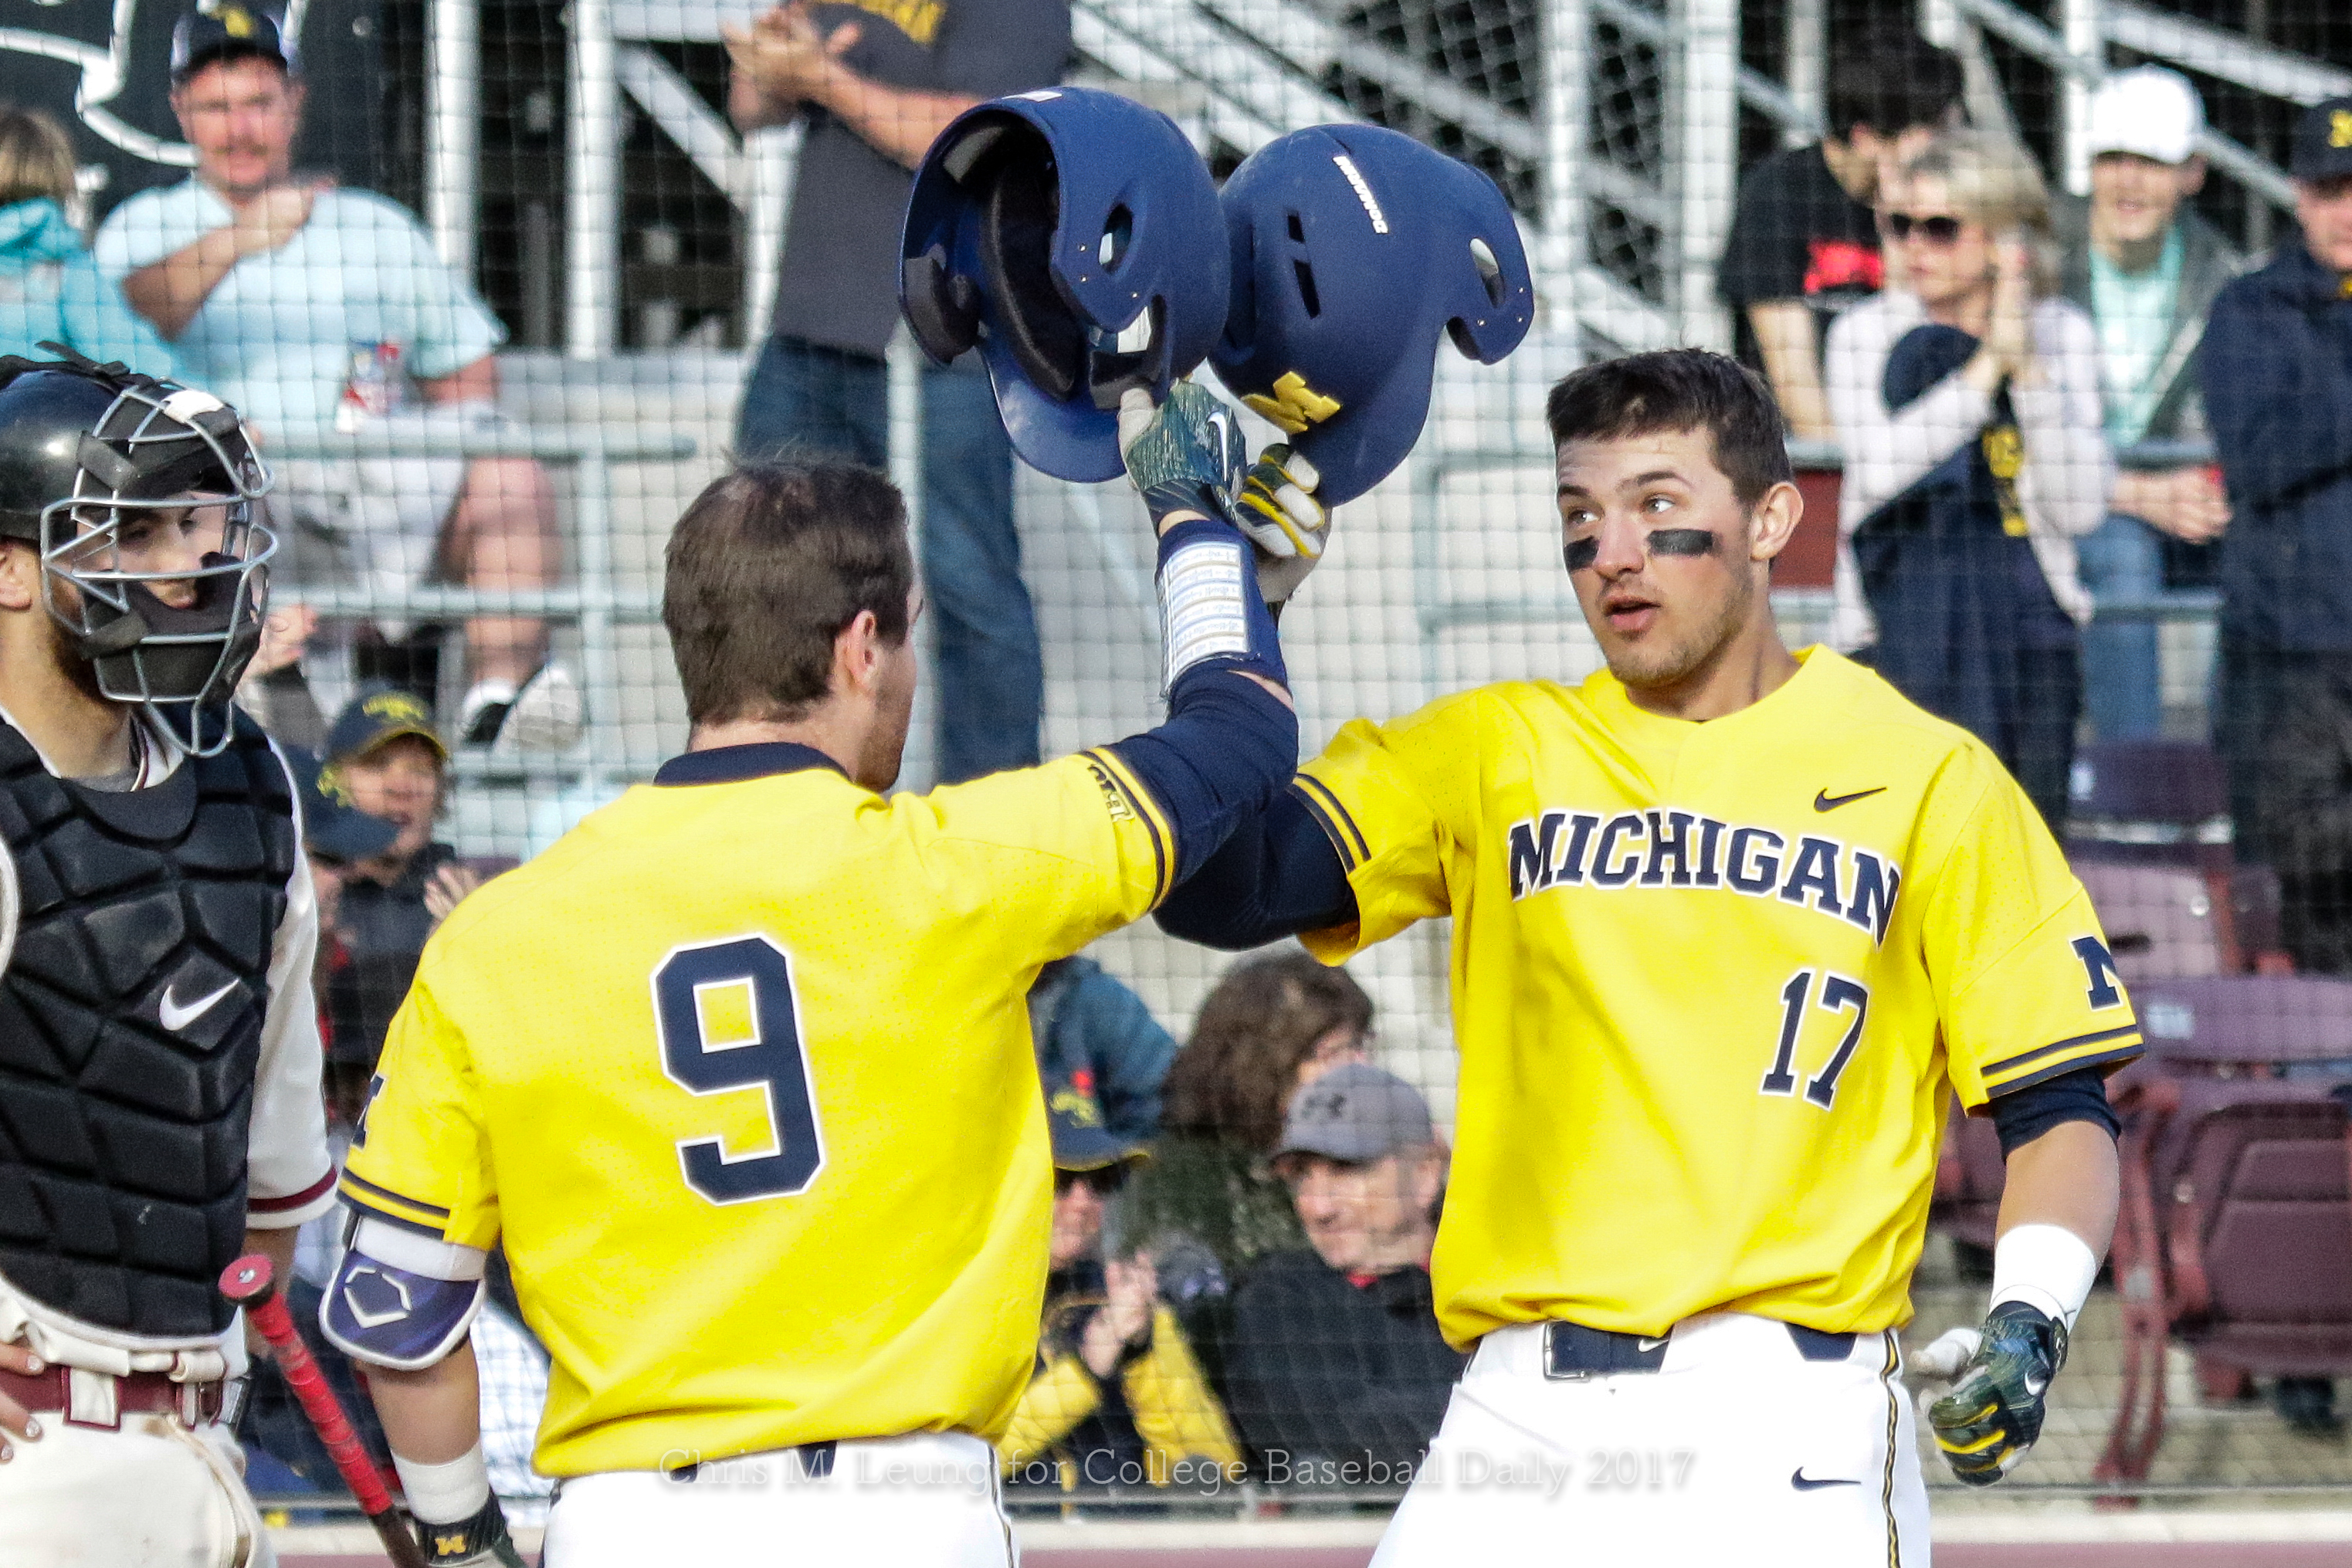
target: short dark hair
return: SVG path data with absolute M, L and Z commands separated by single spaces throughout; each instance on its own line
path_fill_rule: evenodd
M 1547 420 L 1556 447 L 1575 440 L 1614 440 L 1662 432 L 1705 429 L 1712 437 L 1715 464 L 1730 480 L 1738 501 L 1752 508 L 1774 485 L 1794 480 L 1779 409 L 1762 379 L 1728 358 L 1707 350 L 1685 348 L 1642 353 L 1585 366 L 1559 382 L 1548 397 Z
M 692 723 L 699 725 L 746 719 L 793 720 L 804 716 L 828 693 L 835 638 L 862 612 L 872 611 L 883 638 L 895 645 L 906 639 L 914 569 L 903 498 L 885 476 L 862 466 L 834 461 L 779 461 L 743 465 L 708 486 L 680 517 L 667 548 L 663 614 Z
M 1832 51 L 1825 90 L 1829 134 L 1843 141 L 1859 126 L 1867 126 L 1882 137 L 1892 137 L 1914 127 L 1942 128 L 1964 94 L 1964 78 L 1960 64 L 1953 53 L 1931 44 L 1906 27 L 1877 27 Z

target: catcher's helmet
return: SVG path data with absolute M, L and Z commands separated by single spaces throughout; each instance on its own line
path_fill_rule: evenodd
M 1229 226 L 1233 282 L 1229 324 L 1209 358 L 1222 382 L 1250 406 L 1284 428 L 1321 476 L 1317 497 L 1332 506 L 1363 494 L 1389 474 L 1412 447 L 1427 415 L 1438 338 L 1449 335 L 1462 353 L 1494 364 L 1517 346 L 1532 322 L 1534 293 L 1516 225 L 1502 194 L 1486 174 L 1394 131 L 1369 126 L 1333 125 L 1297 131 L 1266 144 L 1239 166 L 1221 196 Z
M 1146 388 L 1156 400 L 1202 360 L 1224 321 L 1227 295 L 1224 225 L 1211 174 L 1181 131 L 1165 115 L 1108 91 L 1062 87 L 997 99 L 963 113 L 938 137 L 915 175 L 902 237 L 901 305 L 918 344 L 942 364 L 978 345 L 991 377 L 1001 417 L 1018 454 L 1038 470 L 1063 479 L 1098 482 L 1122 472 L 1116 429 L 1118 397 L 1128 388 Z
M 39 553 L 44 605 L 79 654 L 91 662 L 103 696 L 147 706 L 199 756 L 219 751 L 230 738 L 228 703 L 259 642 L 266 590 L 265 562 L 276 549 L 275 537 L 253 515 L 269 482 L 235 412 L 210 394 L 73 355 L 58 362 L 0 357 L 0 536 L 25 541 Z M 140 558 L 157 528 L 195 531 L 196 560 L 149 570 Z

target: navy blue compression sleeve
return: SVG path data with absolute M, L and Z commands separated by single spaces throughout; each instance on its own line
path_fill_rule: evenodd
M 2004 1157 L 2063 1122 L 2084 1121 L 2101 1125 L 2112 1138 L 2119 1134 L 2119 1123 L 2107 1099 L 2101 1072 L 2095 1068 L 2084 1068 L 1995 1099 L 1988 1109 L 1996 1127 Z
M 1171 695 L 1169 718 L 1160 727 L 1108 747 L 1143 784 L 1169 819 L 1176 842 L 1173 878 L 1181 882 L 1206 862 L 1241 821 L 1255 820 L 1296 770 L 1297 722 L 1289 706 L 1227 664 L 1197 664 L 1179 677 Z
M 1245 819 L 1189 879 L 1180 882 L 1156 913 L 1157 923 L 1169 934 L 1209 946 L 1227 950 L 1244 950 L 1301 932 L 1352 924 L 1359 912 L 1339 853 L 1295 789 L 1285 789 L 1262 813 Z

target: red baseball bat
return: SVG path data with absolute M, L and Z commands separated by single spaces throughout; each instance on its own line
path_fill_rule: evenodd
M 272 1264 L 267 1257 L 256 1253 L 236 1260 L 223 1273 L 218 1287 L 226 1298 L 242 1305 L 276 1354 L 277 1364 L 396 1568 L 427 1568 L 423 1553 L 392 1499 L 383 1477 L 353 1431 L 340 1403 L 311 1356 L 283 1301 L 275 1294 Z

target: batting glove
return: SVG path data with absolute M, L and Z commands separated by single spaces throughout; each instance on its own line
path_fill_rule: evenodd
M 499 1568 L 526 1568 L 517 1547 L 513 1543 L 499 1499 L 493 1494 L 480 1511 L 468 1520 L 441 1525 L 415 1520 L 420 1547 L 432 1568 L 483 1568 L 495 1563 Z
M 1966 1483 L 1981 1487 L 1997 1481 L 2022 1458 L 2041 1435 L 2047 1389 L 2065 1360 L 2068 1337 L 2063 1324 L 2027 1303 L 2012 1301 L 1995 1305 L 1984 1323 L 1978 1351 L 1960 1370 L 1954 1388 L 1929 1408 L 1929 1422 L 1955 1477 Z
M 1173 512 L 1194 512 L 1240 526 L 1234 498 L 1242 491 L 1248 459 L 1237 415 L 1204 387 L 1181 380 L 1155 410 L 1145 392 L 1134 388 L 1121 395 L 1118 441 L 1127 470 L 1156 525 Z
M 1237 524 L 1255 547 L 1261 596 L 1270 607 L 1288 601 L 1318 562 L 1327 544 L 1331 522 L 1327 509 L 1312 497 L 1320 476 L 1310 462 L 1283 443 L 1267 445 L 1247 471 L 1239 499 Z

